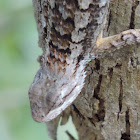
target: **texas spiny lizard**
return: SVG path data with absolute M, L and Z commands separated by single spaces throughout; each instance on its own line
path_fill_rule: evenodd
M 84 85 L 84 81 L 86 76 L 86 72 L 85 69 L 86 65 L 91 59 L 96 57 L 96 51 L 94 50 L 97 45 L 102 43 L 96 41 L 99 35 L 102 32 L 109 6 L 110 0 L 33 0 L 35 11 L 36 23 L 37 21 L 39 36 L 39 44 L 42 49 L 43 47 L 43 53 L 39 60 L 41 65 L 39 70 L 36 75 L 32 84 L 29 90 L 29 96 L 31 108 L 32 115 L 34 119 L 39 122 L 44 122 L 52 120 L 56 117 L 76 99 Z M 100 51 L 104 50 L 102 48 Z

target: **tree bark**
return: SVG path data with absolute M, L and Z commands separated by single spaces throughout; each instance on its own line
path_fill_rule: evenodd
M 87 75 L 84 87 L 81 93 L 78 97 L 69 108 L 68 108 L 60 115 L 54 120 L 48 123 L 48 129 L 50 136 L 54 139 L 56 139 L 56 132 L 59 119 L 61 115 L 62 117 L 61 125 L 65 125 L 70 115 L 77 130 L 79 136 L 79 140 L 118 140 L 122 139 L 127 140 L 140 140 L 140 44 L 136 43 L 133 45 L 128 45 L 112 53 L 108 53 L 104 56 L 91 61 L 86 67 Z M 110 7 L 107 20 L 104 31 L 104 36 L 109 36 L 117 34 L 125 30 L 130 29 L 140 28 L 140 7 L 139 0 L 111 0 Z M 41 2 L 38 0 L 34 0 L 35 17 L 36 19 L 39 34 L 39 38 L 42 37 L 43 32 L 41 26 L 42 26 L 39 22 L 39 10 Z M 39 46 L 43 49 L 44 40 L 40 38 Z

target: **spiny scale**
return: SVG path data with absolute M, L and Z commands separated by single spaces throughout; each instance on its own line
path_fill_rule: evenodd
M 84 85 L 84 81 L 86 76 L 85 68 L 86 64 L 92 59 L 90 57 L 93 52 L 94 47 L 96 44 L 96 40 L 99 34 L 102 30 L 103 23 L 104 23 L 108 8 L 109 0 L 47 0 L 43 0 L 38 5 L 39 8 L 35 9 L 36 19 L 38 28 L 39 36 L 39 43 L 43 50 L 43 54 L 40 68 L 36 75 L 34 80 L 29 90 L 29 95 L 32 115 L 34 119 L 39 122 L 44 122 L 49 121 L 53 119 L 58 116 L 61 112 L 73 102 L 81 91 Z M 36 8 L 36 0 L 33 0 L 34 6 Z

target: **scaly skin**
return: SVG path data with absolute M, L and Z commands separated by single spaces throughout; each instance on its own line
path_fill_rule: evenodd
M 93 58 L 94 56 L 93 50 L 96 45 L 96 41 L 103 28 L 107 13 L 110 0 L 41 0 L 33 0 L 34 4 L 36 19 L 38 27 L 39 37 L 39 43 L 41 48 L 43 48 L 43 54 L 40 58 L 40 62 L 41 66 L 35 77 L 33 82 L 29 90 L 29 96 L 31 108 L 32 115 L 35 121 L 42 122 L 50 121 L 56 117 L 67 107 L 73 102 L 81 91 L 84 85 L 84 81 L 86 76 L 85 67 L 87 63 L 91 60 L 91 54 Z M 37 7 L 35 3 L 38 3 L 38 7 Z

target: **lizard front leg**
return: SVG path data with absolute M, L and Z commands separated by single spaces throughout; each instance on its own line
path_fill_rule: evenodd
M 140 43 L 140 29 L 129 29 L 131 30 L 124 31 L 119 34 L 112 36 L 104 38 L 102 38 L 102 32 L 99 36 L 96 42 L 96 47 L 94 49 L 94 53 L 97 58 L 98 56 L 108 52 L 112 52 L 116 50 L 117 49 L 119 49 L 127 45 L 131 45 L 136 43 Z

